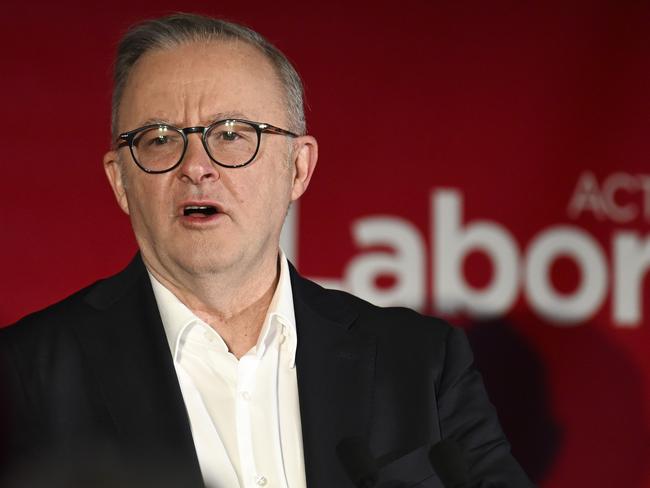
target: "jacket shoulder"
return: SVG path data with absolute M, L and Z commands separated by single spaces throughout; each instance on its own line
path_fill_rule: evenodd
M 89 322 L 97 313 L 106 308 L 118 298 L 127 292 L 135 277 L 141 275 L 144 268 L 138 255 L 123 271 L 111 276 L 97 281 L 77 291 L 60 301 L 27 315 L 16 322 L 0 329 L 0 342 L 15 341 L 19 342 L 27 341 L 32 344 L 51 338 L 53 334 L 65 333 L 73 323 Z
M 49 331 L 55 328 L 63 327 L 77 318 L 81 318 L 89 313 L 91 309 L 84 299 L 87 293 L 97 285 L 98 281 L 76 292 L 60 301 L 46 307 L 38 311 L 28 314 L 14 323 L 7 326 L 0 330 L 0 338 L 9 338 L 18 339 L 28 336 L 40 335 Z
M 356 329 L 364 333 L 369 333 L 381 340 L 397 346 L 403 345 L 412 350 L 417 343 L 431 351 L 431 346 L 444 345 L 450 333 L 458 333 L 462 335 L 462 331 L 440 318 L 424 315 L 414 310 L 404 307 L 383 307 L 375 305 L 346 291 L 325 288 L 314 282 L 295 273 L 293 277 L 294 294 L 322 316 L 340 324 L 349 325 L 350 329 Z

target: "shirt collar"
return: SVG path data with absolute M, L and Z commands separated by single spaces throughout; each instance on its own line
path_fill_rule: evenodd
M 185 330 L 195 321 L 201 320 L 168 289 L 162 284 L 148 271 L 148 272 L 166 336 L 174 361 L 178 358 L 179 344 Z
M 282 334 L 281 341 L 287 341 L 287 349 L 289 356 L 289 367 L 293 368 L 295 365 L 295 358 L 297 343 L 296 325 L 292 289 L 287 258 L 282 250 L 280 250 L 279 260 L 280 264 L 280 274 L 277 286 L 268 309 L 256 348 L 256 352 L 259 358 L 265 353 L 266 349 L 271 343 L 277 333 Z
M 297 339 L 293 297 L 288 262 L 284 252 L 280 249 L 279 257 L 280 271 L 279 279 L 265 318 L 255 350 L 256 355 L 261 358 L 278 333 L 281 334 L 280 341 L 287 341 L 288 363 L 289 367 L 294 368 L 297 343 Z M 191 324 L 197 322 L 209 327 L 149 272 L 150 280 L 172 356 L 176 362 L 182 337 Z

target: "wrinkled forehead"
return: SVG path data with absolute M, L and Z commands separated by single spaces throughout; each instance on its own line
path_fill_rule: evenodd
M 127 79 L 119 113 L 119 123 L 121 130 L 151 119 L 167 120 L 173 123 L 206 123 L 215 114 L 234 112 L 246 117 L 272 119 L 265 122 L 282 124 L 286 123 L 286 106 L 284 92 L 276 69 L 269 59 L 256 47 L 241 41 L 228 41 L 191 42 L 152 50 L 146 53 L 137 61 Z

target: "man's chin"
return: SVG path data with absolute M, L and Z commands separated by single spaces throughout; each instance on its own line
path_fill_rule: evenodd
M 180 279 L 189 280 L 194 278 L 199 279 L 222 276 L 236 281 L 245 275 L 247 276 L 268 268 L 263 265 L 267 258 L 274 263 L 277 258 L 278 248 L 277 242 L 271 250 L 271 241 L 263 243 L 258 247 L 245 246 L 246 239 L 238 238 L 232 233 L 228 236 L 202 234 L 193 236 L 189 239 L 165 239 L 161 237 L 154 241 L 147 239 L 138 240 L 144 262 L 149 270 L 165 279 L 172 281 L 173 276 L 176 282 Z M 156 242 L 167 242 L 166 246 L 152 245 Z
M 233 270 L 241 259 L 236 250 L 214 246 L 207 247 L 202 246 L 198 248 L 194 247 L 188 247 L 162 255 L 157 259 L 160 263 L 162 268 L 172 276 L 176 276 L 179 271 L 184 275 L 188 277 L 198 277 L 213 276 L 229 272 Z

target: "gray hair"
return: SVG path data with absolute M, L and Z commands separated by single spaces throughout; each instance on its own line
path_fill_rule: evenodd
M 167 16 L 144 21 L 131 27 L 122 38 L 118 46 L 114 72 L 114 83 L 112 101 L 112 136 L 117 137 L 118 112 L 127 80 L 136 62 L 146 53 L 152 50 L 175 47 L 188 42 L 202 42 L 232 40 L 245 42 L 261 51 L 273 65 L 285 92 L 285 99 L 291 130 L 301 135 L 306 133 L 306 125 L 303 102 L 304 89 L 300 76 L 283 53 L 258 33 L 247 27 L 227 21 L 194 14 L 179 13 Z

